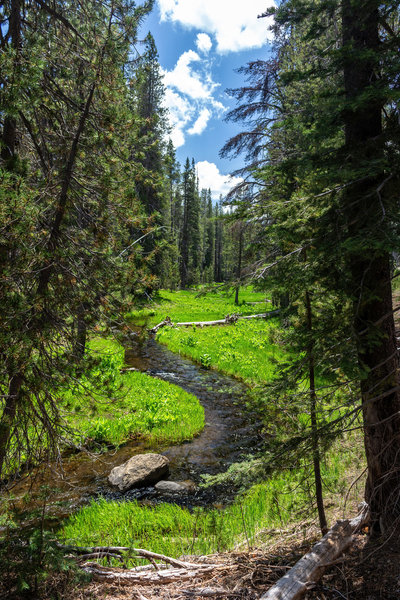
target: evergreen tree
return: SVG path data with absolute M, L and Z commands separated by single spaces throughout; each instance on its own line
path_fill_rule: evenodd
M 153 272 L 160 278 L 164 278 L 168 257 L 164 257 L 164 253 L 168 253 L 168 245 L 165 234 L 168 230 L 170 221 L 169 206 L 166 196 L 164 170 L 164 139 L 167 131 L 166 112 L 162 105 L 164 91 L 158 58 L 158 54 L 153 36 L 149 32 L 145 39 L 145 50 L 131 74 L 130 84 L 132 108 L 135 114 L 137 127 L 131 141 L 131 156 L 135 186 L 138 197 L 144 209 L 146 215 L 150 217 L 153 233 L 145 238 L 142 245 L 148 260 L 152 265 Z
M 191 164 L 188 157 L 187 158 L 182 176 L 183 216 L 180 247 L 181 253 L 180 269 L 181 277 L 181 286 L 184 290 L 187 286 L 198 284 L 200 275 L 201 250 L 200 227 L 200 201 L 196 177 L 194 160 Z
M 316 412 L 315 370 L 319 369 L 338 386 L 343 378 L 360 380 L 361 404 L 356 406 L 356 389 L 348 398 L 350 418 L 362 410 L 368 471 L 366 497 L 372 511 L 373 528 L 390 527 L 398 513 L 397 498 L 400 489 L 398 461 L 400 442 L 397 353 L 393 322 L 390 277 L 390 257 L 398 243 L 398 206 L 395 189 L 398 178 L 398 127 L 394 123 L 398 57 L 392 51 L 398 40 L 397 29 L 386 25 L 397 17 L 397 8 L 375 2 L 296 2 L 288 0 L 282 3 L 276 13 L 276 52 L 273 61 L 252 63 L 246 68 L 252 84 L 235 93 L 238 99 L 251 98 L 250 106 L 244 103 L 230 115 L 235 119 L 258 116 L 253 130 L 236 137 L 226 145 L 225 152 L 248 149 L 249 174 L 259 185 L 257 204 L 258 215 L 270 213 L 272 226 L 271 261 L 260 270 L 261 277 L 269 274 L 275 279 L 280 290 L 289 293 L 293 340 L 306 359 L 296 366 L 297 373 L 307 373 L 312 421 L 311 445 L 314 459 L 318 459 L 319 444 L 332 428 L 332 424 L 322 425 L 323 414 Z
M 0 253 L 2 283 L 0 294 L 2 304 L 0 365 L 0 479 L 23 462 L 40 460 L 45 453 L 55 450 L 61 436 L 66 435 L 58 400 L 70 377 L 76 377 L 76 367 L 84 360 L 85 327 L 92 328 L 112 310 L 112 292 L 125 286 L 134 271 L 137 277 L 136 246 L 124 247 L 130 221 L 138 216 L 137 200 L 129 188 L 128 141 L 133 120 L 127 105 L 126 88 L 123 72 L 140 20 L 151 8 L 150 2 L 137 9 L 124 2 L 86 3 L 84 11 L 80 3 L 22 3 L 12 0 L 1 6 L 3 63 L 1 93 L 0 137 L 1 141 L 0 189 L 1 232 Z
M 178 287 L 180 278 L 179 271 L 179 242 L 182 217 L 181 195 L 180 188 L 180 173 L 179 164 L 176 160 L 175 151 L 172 141 L 169 140 L 165 157 L 164 158 L 165 169 L 166 207 L 166 215 L 164 220 L 165 232 L 165 236 L 167 244 L 163 254 L 163 261 L 164 267 L 161 276 L 161 284 L 175 290 Z
M 205 204 L 204 209 L 204 255 L 203 262 L 204 282 L 209 283 L 213 281 L 214 265 L 215 232 L 212 200 L 211 191 L 209 188 L 204 195 L 204 200 Z
M 223 280 L 222 250 L 223 246 L 223 236 L 222 213 L 222 199 L 221 196 L 219 202 L 215 206 L 215 243 L 214 266 L 214 282 L 222 282 Z

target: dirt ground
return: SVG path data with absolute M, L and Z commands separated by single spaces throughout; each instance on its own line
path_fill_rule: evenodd
M 301 543 L 294 541 L 287 545 L 275 548 L 273 552 L 257 549 L 253 551 L 221 554 L 201 558 L 219 566 L 208 576 L 193 580 L 161 585 L 154 584 L 145 586 L 112 584 L 93 582 L 66 588 L 62 581 L 53 581 L 45 595 L 48 599 L 53 598 L 69 600 L 185 600 L 210 598 L 217 600 L 257 600 L 305 554 L 318 538 L 314 538 Z M 305 596 L 305 600 L 396 600 L 400 599 L 400 547 L 399 538 L 394 536 L 384 544 L 380 541 L 371 542 L 365 532 L 356 536 L 350 550 L 327 569 L 321 580 L 310 588 Z

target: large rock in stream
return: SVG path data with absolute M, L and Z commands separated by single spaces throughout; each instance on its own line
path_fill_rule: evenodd
M 140 487 L 157 482 L 169 473 L 169 459 L 159 454 L 148 453 L 134 456 L 126 462 L 119 466 L 113 468 L 108 478 L 109 483 L 113 486 L 118 488 L 122 493 L 134 487 Z

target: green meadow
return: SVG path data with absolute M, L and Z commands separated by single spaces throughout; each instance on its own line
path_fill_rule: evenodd
M 71 517 L 59 532 L 60 538 L 66 542 L 83 545 L 117 545 L 143 548 L 173 556 L 219 552 L 266 542 L 273 538 L 274 530 L 293 526 L 303 518 L 305 509 L 311 515 L 309 521 L 313 521 L 315 510 L 311 465 L 306 456 L 279 472 L 267 472 L 264 461 L 256 458 L 234 466 L 222 478 L 226 485 L 237 483 L 237 473 L 244 470 L 248 489 L 240 494 L 234 503 L 222 508 L 198 508 L 191 510 L 167 503 L 146 506 L 133 502 L 108 502 L 102 499 L 95 501 Z M 288 356 L 280 341 L 280 327 L 278 319 L 239 321 L 234 325 L 215 327 L 162 328 L 156 338 L 175 352 L 189 357 L 206 367 L 211 367 L 240 378 L 251 387 L 270 382 L 273 378 L 276 363 Z M 362 454 L 357 432 L 353 432 L 345 441 L 337 441 L 324 457 L 321 465 L 325 495 L 328 499 L 328 514 L 335 518 L 343 504 L 348 487 L 354 474 L 362 470 Z M 161 297 L 168 300 L 169 312 L 158 308 L 150 318 L 150 325 L 163 319 L 167 314 L 177 321 L 213 320 L 232 312 L 232 305 L 223 294 L 208 295 L 205 299 L 195 291 L 161 292 Z M 265 483 L 250 486 L 257 471 L 264 472 Z M 256 312 L 253 305 L 242 304 L 239 308 L 249 313 Z M 249 290 L 247 296 L 257 303 L 260 293 Z M 308 422 L 309 416 L 305 412 L 298 417 Z M 356 484 L 352 492 L 355 498 L 359 492 Z M 144 318 L 144 311 L 140 311 L 140 318 Z M 345 501 L 352 502 L 352 497 Z
M 164 442 L 177 443 L 190 439 L 204 427 L 204 411 L 197 398 L 174 385 L 138 372 L 121 372 L 124 362 L 124 349 L 119 343 L 111 339 L 98 338 L 90 341 L 87 351 L 97 359 L 91 375 L 81 377 L 75 388 L 70 388 L 63 394 L 62 405 L 64 416 L 69 424 L 75 429 L 77 435 L 86 445 L 91 443 L 118 446 L 135 437 L 141 437 L 153 442 Z
M 191 358 L 205 367 L 210 367 L 239 378 L 249 384 L 270 382 L 273 378 L 276 362 L 283 359 L 287 354 L 279 341 L 279 323 L 275 320 L 256 319 L 258 320 L 238 321 L 235 325 L 220 326 L 177 328 L 166 327 L 159 330 L 156 340 L 166 345 L 172 351 Z
M 223 319 L 226 315 L 234 313 L 242 315 L 248 315 L 266 312 L 273 309 L 269 296 L 262 292 L 256 291 L 250 286 L 241 291 L 239 298 L 239 305 L 234 305 L 234 292 L 221 290 L 207 292 L 201 288 L 187 290 L 173 291 L 161 290 L 153 302 L 147 307 L 131 312 L 127 315 L 135 324 L 151 327 L 164 320 L 167 315 L 174 322 L 211 321 L 212 320 Z
M 308 525 L 312 524 L 314 508 L 312 488 L 309 484 L 310 475 L 308 464 L 270 476 L 266 483 L 255 485 L 245 493 L 237 497 L 234 503 L 223 508 L 196 508 L 191 510 L 167 503 L 158 504 L 154 506 L 142 505 L 135 501 L 130 502 L 120 501 L 109 502 L 103 499 L 95 501 L 69 518 L 59 532 L 59 538 L 66 543 L 89 546 L 106 545 L 142 548 L 174 557 L 191 554 L 207 554 L 266 543 L 272 539 L 276 529 L 293 526 L 304 518 L 305 507 L 308 507 Z M 339 506 L 343 508 L 343 502 L 353 473 L 360 469 L 360 457 L 355 445 L 350 444 L 347 452 L 332 452 L 322 465 L 325 491 L 330 500 L 327 514 L 337 518 Z M 354 487 L 352 496 L 347 502 L 352 503 L 360 490 Z

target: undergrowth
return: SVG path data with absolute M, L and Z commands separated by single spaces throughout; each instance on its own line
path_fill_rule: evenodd
M 103 499 L 95 501 L 71 517 L 58 534 L 63 541 L 79 545 L 105 545 L 139 547 L 174 557 L 190 554 L 206 554 L 231 550 L 236 547 L 253 546 L 261 541 L 266 542 L 274 535 L 274 530 L 293 524 L 304 518 L 305 506 L 313 514 L 313 490 L 308 486 L 310 465 L 305 464 L 271 476 L 267 482 L 253 486 L 247 493 L 240 495 L 233 504 L 221 509 L 197 508 L 191 511 L 172 504 L 160 504 L 152 507 L 141 505 L 136 502 L 108 502 Z M 362 454 L 356 444 L 350 442 L 341 453 L 335 452 L 322 464 L 325 490 L 329 497 L 337 496 L 336 505 L 344 498 L 349 484 L 349 470 L 359 469 Z
M 204 411 L 197 398 L 179 387 L 139 372 L 121 372 L 124 362 L 124 348 L 114 340 L 98 338 L 89 342 L 88 352 L 99 357 L 93 372 L 82 377 L 74 388 L 69 388 L 63 395 L 63 412 L 68 423 L 76 430 L 78 439 L 82 437 L 86 445 L 91 443 L 117 446 L 134 437 L 144 437 L 153 442 L 164 442 L 177 443 L 190 439 L 204 427 Z
M 131 319 L 138 325 L 145 325 L 150 327 L 164 320 L 168 315 L 173 322 L 206 321 L 222 319 L 227 315 L 234 313 L 242 315 L 248 315 L 266 312 L 273 309 L 272 304 L 263 292 L 254 291 L 251 285 L 240 292 L 240 305 L 234 305 L 234 291 L 224 291 L 204 292 L 201 288 L 197 289 L 185 290 L 171 292 L 166 290 L 160 291 L 155 301 L 145 308 L 131 312 L 126 316 Z M 253 305 L 249 302 L 260 302 L 261 304 Z

